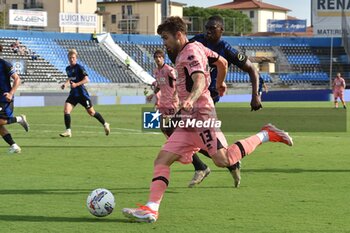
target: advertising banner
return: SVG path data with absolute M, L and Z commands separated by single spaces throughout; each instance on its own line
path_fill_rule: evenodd
M 268 32 L 276 32 L 280 33 L 291 32 L 306 32 L 306 20 L 268 20 L 268 27 L 267 25 Z
M 312 21 L 314 33 L 314 36 L 327 37 L 341 37 L 343 32 L 342 29 L 342 14 L 347 21 L 350 16 L 350 0 L 312 0 Z
M 78 27 L 95 28 L 97 25 L 97 16 L 94 14 L 87 14 L 69 13 L 60 13 L 59 16 L 59 26 L 62 27 Z
M 47 27 L 47 12 L 43 11 L 38 11 L 20 10 L 16 10 L 10 9 L 9 12 L 9 25 L 25 26 Z

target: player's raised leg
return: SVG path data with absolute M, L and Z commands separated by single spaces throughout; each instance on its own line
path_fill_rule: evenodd
M 258 146 L 266 142 L 280 142 L 285 144 L 291 146 L 293 145 L 293 141 L 287 132 L 279 129 L 271 124 L 267 124 L 262 128 L 260 132 L 255 135 L 249 137 L 245 139 L 237 141 L 237 142 L 230 146 L 226 150 L 225 148 L 218 150 L 217 154 L 213 155 L 212 157 L 215 164 L 220 167 L 227 167 L 228 165 L 232 165 L 236 163 L 246 156 L 252 153 L 256 148 Z
M 7 124 L 11 124 L 16 123 L 20 124 L 25 130 L 27 133 L 29 130 L 29 124 L 27 120 L 25 115 L 21 114 L 20 116 L 13 117 L 9 117 L 7 120 Z
M 168 186 L 170 178 L 170 167 L 172 163 L 180 158 L 180 156 L 176 154 L 162 150 L 158 155 L 154 163 L 154 173 L 150 189 L 150 193 L 149 198 L 147 204 L 143 206 L 139 206 L 138 208 L 123 208 L 122 213 L 128 218 L 136 221 L 143 222 L 147 222 L 151 223 L 156 221 L 158 218 L 158 212 L 160 203 L 165 192 Z

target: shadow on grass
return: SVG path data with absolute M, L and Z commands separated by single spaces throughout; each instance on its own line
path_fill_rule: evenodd
M 92 190 L 93 189 L 17 189 L 13 189 L 11 190 L 0 190 L 0 195 L 14 194 L 23 195 L 61 195 L 84 194 L 88 195 Z M 142 191 L 142 193 L 147 193 L 149 190 L 148 186 L 146 189 L 146 187 L 144 188 L 110 188 L 109 190 L 113 192 L 115 192 L 122 193 L 120 192 L 131 190 L 128 192 L 133 193 L 134 193 L 135 189 L 137 191 Z
M 0 215 L 0 221 L 5 221 L 14 222 L 18 221 L 19 222 L 84 222 L 89 223 L 89 222 L 93 223 L 100 222 L 107 223 L 105 222 L 113 223 L 133 223 L 129 221 L 131 220 L 125 219 L 116 219 L 106 218 L 76 217 L 65 217 L 45 216 L 39 216 L 19 215 Z
M 4 190 L 0 190 L 0 195 L 80 195 L 85 194 L 86 196 L 93 190 L 89 189 L 8 189 Z M 133 195 L 141 193 L 148 194 L 149 192 L 149 187 L 140 188 L 126 187 L 124 188 L 108 188 L 112 193 L 119 194 L 128 194 Z M 167 189 L 165 193 L 171 194 L 175 194 L 182 193 L 181 189 L 182 190 L 190 190 L 185 183 L 184 186 L 172 186 Z M 225 186 L 208 186 L 196 187 L 202 189 L 232 189 L 232 186 L 229 185 Z
M 350 169 L 307 169 L 293 168 L 289 169 L 285 168 L 276 168 L 256 169 L 247 169 L 243 168 L 240 170 L 244 173 L 346 173 L 350 172 Z M 214 169 L 216 170 L 210 169 L 216 173 L 217 172 L 228 172 L 228 170 L 226 169 Z M 193 171 L 191 170 L 174 170 L 174 173 L 178 172 L 186 172 L 193 173 Z
M 93 189 L 7 189 L 5 190 L 0 190 L 0 195 L 54 195 L 79 195 L 84 194 L 88 195 L 92 190 Z M 113 193 L 119 193 L 119 194 L 123 193 L 130 194 L 145 193 L 149 193 L 149 187 L 134 188 L 132 187 L 126 187 L 124 188 L 109 188 L 109 190 Z M 177 192 L 170 189 L 171 190 L 167 190 L 167 193 L 177 193 Z M 179 187 L 180 189 L 186 187 Z M 171 188 L 175 188 L 177 187 L 173 187 Z M 186 189 L 188 189 L 187 186 Z
M 61 149 L 70 148 L 75 149 L 84 148 L 82 149 L 89 148 L 103 148 L 101 149 L 110 148 L 130 149 L 132 148 L 161 148 L 161 145 L 26 145 L 22 146 L 21 144 L 21 148 L 46 148 Z

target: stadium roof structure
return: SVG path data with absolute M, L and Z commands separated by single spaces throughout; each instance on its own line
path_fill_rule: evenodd
M 232 0 L 234 1 L 218 5 L 213 6 L 210 8 L 223 9 L 241 10 L 250 9 L 266 9 L 278 11 L 286 11 L 284 12 L 291 11 L 291 10 L 286 8 L 270 4 L 262 2 L 262 0 Z

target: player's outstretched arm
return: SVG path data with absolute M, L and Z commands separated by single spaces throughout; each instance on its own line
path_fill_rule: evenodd
M 226 77 L 228 69 L 228 63 L 226 59 L 220 56 L 217 61 L 213 63 L 217 68 L 217 76 L 216 87 L 221 97 L 222 96 L 223 96 L 226 91 L 227 87 L 224 81 Z
M 249 74 L 250 80 L 252 84 L 252 99 L 250 105 L 251 103 L 251 109 L 252 111 L 256 111 L 262 108 L 261 102 L 260 99 L 258 92 L 259 80 L 259 74 L 255 67 L 253 65 L 248 59 L 243 66 L 242 65 L 241 69 Z

